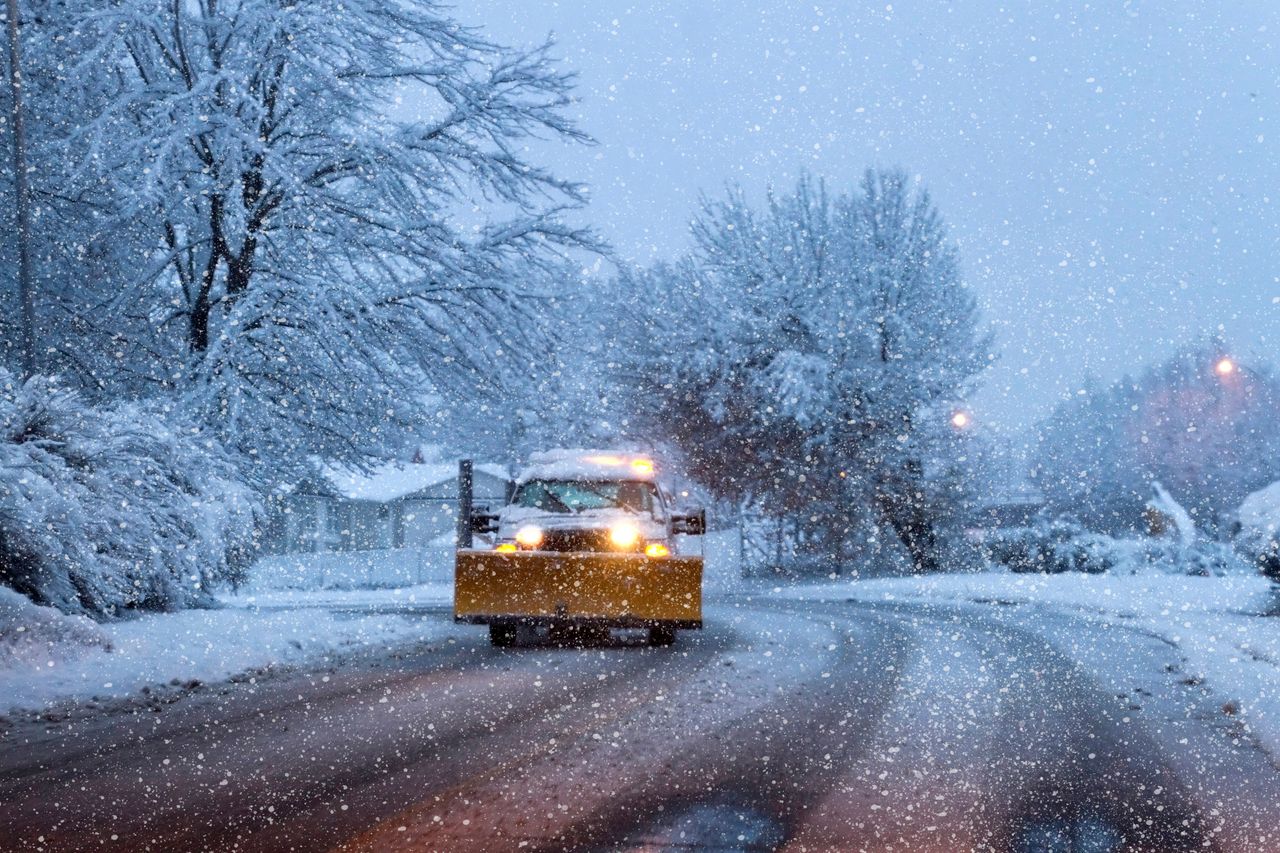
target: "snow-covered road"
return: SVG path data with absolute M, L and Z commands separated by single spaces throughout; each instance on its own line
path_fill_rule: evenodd
M 930 850 L 1280 849 L 1280 770 L 1263 745 L 1193 677 L 1178 647 L 1148 630 L 1018 604 L 892 600 L 869 602 L 813 592 L 800 601 L 766 593 L 722 598 L 708 606 L 707 631 L 686 634 L 669 650 L 615 643 L 606 647 L 491 649 L 482 630 L 444 625 L 444 612 L 423 615 L 431 640 L 390 653 L 378 646 L 331 663 L 203 688 L 170 703 L 71 716 L 56 724 L 17 723 L 0 742 L 0 846 L 6 849 L 323 850 L 663 849 Z

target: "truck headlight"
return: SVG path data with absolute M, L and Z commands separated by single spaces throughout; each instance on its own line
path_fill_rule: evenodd
M 670 556 L 671 552 L 669 547 L 665 544 L 660 542 L 652 542 L 645 546 L 645 556 L 652 558 L 664 558 Z
M 543 530 L 535 525 L 526 525 L 518 529 L 515 536 L 517 542 L 526 549 L 533 550 L 543 541 Z
M 620 521 L 611 526 L 609 532 L 611 542 L 620 549 L 629 549 L 635 546 L 640 538 L 640 531 L 634 523 L 629 521 Z

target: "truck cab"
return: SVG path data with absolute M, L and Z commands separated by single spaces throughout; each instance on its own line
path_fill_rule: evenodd
M 594 552 L 648 553 L 652 556 L 666 556 L 672 551 L 673 523 L 665 496 L 656 483 L 652 465 L 642 458 L 629 462 L 618 455 L 588 454 L 580 465 L 566 465 L 563 461 L 531 466 L 518 478 L 511 502 L 498 513 L 497 549 L 501 551 Z
M 702 511 L 677 511 L 659 481 L 653 460 L 636 454 L 603 451 L 565 450 L 536 454 L 516 479 L 510 501 L 495 513 L 482 510 L 473 515 L 473 530 L 494 536 L 490 547 L 459 550 L 455 570 L 455 619 L 460 622 L 488 624 L 494 645 L 513 645 L 519 626 L 622 628 L 647 628 L 651 644 L 666 645 L 675 640 L 675 630 L 701 628 L 702 556 L 678 555 L 678 534 L 700 535 L 706 528 Z

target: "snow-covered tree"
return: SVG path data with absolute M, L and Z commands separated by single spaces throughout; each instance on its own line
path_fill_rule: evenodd
M 595 447 L 616 445 L 622 436 L 610 357 L 622 339 L 604 300 L 606 283 L 594 278 L 578 264 L 567 263 L 555 268 L 531 270 L 524 286 L 531 303 L 531 312 L 506 333 L 501 358 L 491 369 L 491 385 L 498 393 L 494 396 L 476 396 L 472 405 L 451 407 L 438 400 L 430 427 L 435 440 L 461 452 L 518 465 L 534 452 L 551 447 Z
M 74 0 L 23 0 L 20 4 L 23 57 L 23 84 L 32 225 L 31 234 L 40 368 L 78 386 L 91 396 L 143 395 L 155 392 L 181 357 L 137 343 L 152 340 L 148 300 L 116 301 L 120 293 L 133 293 L 156 238 L 153 220 L 125 213 L 133 207 L 126 185 L 102 179 L 79 165 L 93 156 L 86 139 L 77 144 L 70 138 L 76 129 L 102 110 L 110 97 L 105 81 L 72 79 L 71 70 L 93 41 L 73 24 L 84 9 Z M 0 159 L 0 363 L 16 367 L 18 360 L 12 346 L 20 340 L 18 294 L 9 284 L 17 280 L 17 240 L 13 182 L 8 159 Z M 7 122 L 0 117 L 0 139 L 9 145 Z M 8 115 L 8 88 L 0 89 L 0 101 Z
M 857 192 L 831 199 L 823 185 L 803 179 L 790 194 L 770 196 L 764 210 L 754 210 L 739 191 L 705 204 L 693 227 L 695 249 L 678 263 L 635 274 L 621 281 L 614 301 L 633 316 L 642 317 L 616 357 L 625 364 L 636 420 L 649 432 L 666 435 L 682 451 L 692 475 L 725 499 L 762 506 L 772 514 L 798 519 L 796 532 L 826 554 L 857 542 L 895 540 L 918 571 L 937 570 L 937 531 L 961 484 L 954 463 L 964 439 L 949 426 L 950 406 L 963 396 L 988 357 L 973 297 L 961 280 L 956 252 L 928 195 L 898 171 L 870 171 Z
M 1032 474 L 1052 510 L 1073 516 L 1099 531 L 1117 533 L 1142 529 L 1145 505 L 1157 480 L 1203 530 L 1218 532 L 1224 515 L 1233 510 L 1247 494 L 1280 478 L 1280 383 L 1267 369 L 1223 359 L 1226 348 L 1219 340 L 1187 348 L 1135 378 L 1127 378 L 1105 387 L 1092 382 L 1060 404 L 1039 428 Z
M 546 44 L 529 51 L 508 51 L 451 19 L 439 3 L 395 0 L 331 0 L 291 5 L 274 0 L 66 2 L 33 0 L 44 35 L 33 33 L 32 45 L 46 47 L 43 66 L 69 104 L 59 128 L 67 179 L 81 215 L 76 234 L 123 235 L 131 257 L 99 288 L 68 275 L 69 311 L 106 359 L 91 355 L 88 370 L 94 381 L 140 393 L 174 389 L 230 446 L 270 464 L 312 453 L 353 458 L 377 449 L 387 430 L 417 419 L 424 387 L 445 395 L 485 385 L 528 309 L 524 285 L 531 268 L 560 263 L 563 253 L 596 244 L 590 233 L 565 219 L 585 199 L 583 188 L 542 168 L 528 153 L 532 139 L 588 142 L 567 116 L 572 78 L 554 67 Z M 80 246 L 85 256 L 104 251 L 96 239 Z M 72 340 L 66 360 L 80 356 Z

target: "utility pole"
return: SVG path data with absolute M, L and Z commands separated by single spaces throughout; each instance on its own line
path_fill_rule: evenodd
M 458 510 L 456 532 L 456 543 L 459 550 L 472 548 L 473 542 L 472 516 L 474 505 L 474 464 L 472 459 L 464 459 L 459 461 L 458 488 Z
M 11 91 L 12 97 L 11 122 L 17 223 L 19 292 L 22 322 L 21 345 L 21 364 L 24 377 L 29 379 L 36 371 L 36 344 L 34 310 L 34 298 L 31 281 L 29 207 L 25 150 L 25 131 L 22 107 L 22 79 L 17 0 L 7 0 L 7 9 Z

